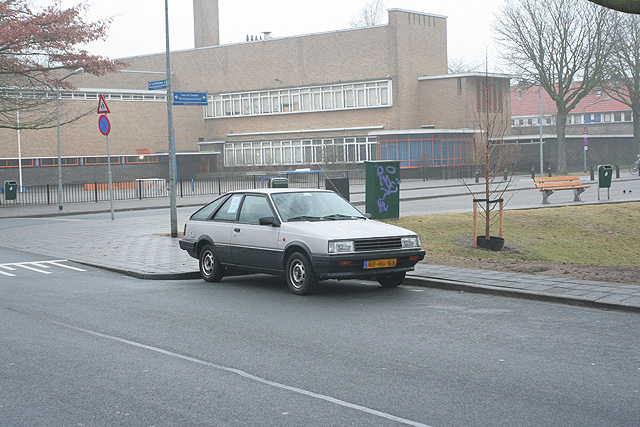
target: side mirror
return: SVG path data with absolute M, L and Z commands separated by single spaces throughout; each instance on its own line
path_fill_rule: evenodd
M 277 227 L 280 225 L 278 221 L 272 216 L 268 216 L 270 217 L 260 217 L 259 220 L 259 224 L 262 225 L 268 225 L 273 227 Z
M 372 214 L 370 213 L 364 213 L 365 218 L 370 219 L 372 219 Z

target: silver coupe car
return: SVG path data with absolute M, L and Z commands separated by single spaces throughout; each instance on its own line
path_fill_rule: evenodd
M 322 279 L 376 279 L 383 287 L 397 287 L 403 282 L 406 272 L 413 270 L 415 264 L 424 258 L 425 253 L 416 234 L 406 229 L 370 219 L 335 192 L 326 190 L 286 188 L 269 188 L 229 192 L 219 197 L 194 213 L 185 224 L 184 237 L 179 241 L 180 247 L 199 260 L 199 270 L 203 279 L 210 282 L 220 281 L 227 271 L 235 271 L 284 275 L 290 291 L 299 295 L 312 293 Z

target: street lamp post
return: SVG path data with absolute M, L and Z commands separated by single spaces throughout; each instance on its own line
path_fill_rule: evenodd
M 587 125 L 586 127 L 587 121 L 585 120 L 586 108 L 588 107 L 601 102 L 607 101 L 611 99 L 612 98 L 608 97 L 593 102 L 588 104 L 583 107 L 583 116 L 582 114 L 584 125 L 584 131 L 583 133 L 585 140 L 583 155 L 584 165 L 584 171 L 586 174 L 587 170 L 587 159 L 586 159 L 588 147 L 588 136 Z
M 78 68 L 69 74 L 58 80 L 56 84 L 56 93 L 57 121 L 57 139 L 58 183 L 58 207 L 60 211 L 63 210 L 62 200 L 63 200 L 62 172 L 61 163 L 61 148 L 60 125 L 60 83 L 67 78 L 73 75 L 79 74 L 84 72 L 84 68 Z
M 539 148 L 540 176 L 542 177 L 544 174 L 543 168 L 544 164 L 543 159 L 543 138 L 542 117 L 542 113 L 541 90 L 541 85 L 539 82 L 538 86 L 539 98 Z
M 168 121 L 169 175 L 170 220 L 170 234 L 173 239 L 178 236 L 177 219 L 176 168 L 175 135 L 173 123 L 173 114 L 172 110 L 173 96 L 171 74 L 169 30 L 168 0 L 165 0 L 165 38 L 166 48 L 165 53 L 166 69 L 167 91 L 167 111 Z

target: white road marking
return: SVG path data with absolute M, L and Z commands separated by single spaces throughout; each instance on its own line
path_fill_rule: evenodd
M 417 427 L 430 427 L 432 426 L 415 421 L 403 418 L 387 413 L 318 393 L 300 388 L 272 381 L 249 373 L 236 368 L 229 367 L 211 362 L 184 355 L 160 348 L 113 336 L 44 318 L 37 316 L 39 318 L 53 324 L 83 333 L 135 347 L 151 351 L 171 357 L 237 375 L 246 379 L 250 380 L 273 387 L 331 403 L 347 408 L 358 411 L 406 425 Z
M 62 264 L 60 263 L 65 262 L 67 262 L 67 260 L 55 260 L 51 261 L 47 261 L 51 264 L 56 266 L 65 268 L 70 269 L 76 271 L 82 272 L 86 272 L 87 270 L 75 267 Z
M 52 274 L 52 271 L 44 271 L 47 270 L 51 270 L 52 266 L 73 270 L 74 271 L 83 272 L 88 271 L 83 269 L 63 264 L 69 261 L 65 259 L 60 259 L 58 260 L 39 261 L 25 262 L 21 262 L 0 264 L 0 275 L 15 277 L 15 274 L 8 273 L 2 270 L 15 271 L 22 269 L 32 271 L 42 274 Z
M 43 274 L 51 274 L 53 273 L 42 270 L 36 268 L 26 263 L 22 263 L 18 264 L 14 264 L 21 268 L 37 272 Z

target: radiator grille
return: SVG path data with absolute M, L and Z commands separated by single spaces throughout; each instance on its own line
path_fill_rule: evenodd
M 388 238 L 363 239 L 355 240 L 355 251 L 359 252 L 362 251 L 371 251 L 391 249 L 402 249 L 401 237 L 390 237 Z

